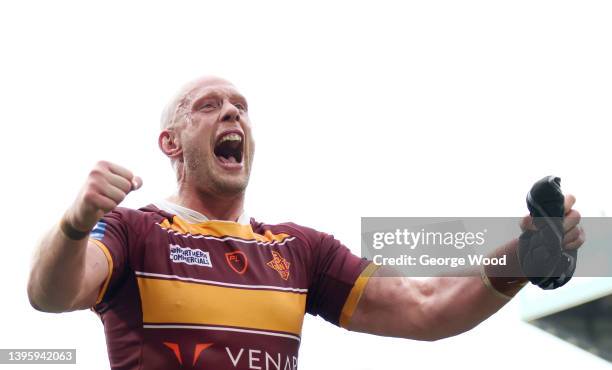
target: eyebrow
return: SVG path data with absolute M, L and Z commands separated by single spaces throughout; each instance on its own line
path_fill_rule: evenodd
M 195 98 L 191 99 L 192 103 L 190 105 L 192 110 L 198 103 L 204 100 L 214 98 L 218 99 L 223 95 L 216 91 L 205 90 L 197 94 Z M 247 101 L 245 97 L 239 93 L 233 91 L 228 94 L 230 101 L 238 100 L 243 103 L 248 107 Z

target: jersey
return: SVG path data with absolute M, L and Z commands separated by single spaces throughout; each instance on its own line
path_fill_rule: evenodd
M 150 205 L 138 210 L 119 207 L 104 216 L 92 231 L 89 238 L 104 252 L 110 269 L 93 310 L 98 314 L 104 326 L 110 363 L 112 370 L 196 369 L 225 370 L 235 369 L 296 370 L 303 318 L 306 312 L 317 315 L 338 326 L 346 326 L 375 267 L 369 261 L 357 257 L 331 235 L 291 223 L 268 225 L 251 219 L 247 224 L 211 220 L 192 224 L 179 216 Z

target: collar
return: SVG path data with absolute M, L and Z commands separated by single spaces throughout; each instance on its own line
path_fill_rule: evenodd
M 195 224 L 211 220 L 208 217 L 194 210 L 182 206 L 167 200 L 158 200 L 152 204 L 159 209 L 164 211 L 178 216 L 183 219 L 189 223 Z M 236 223 L 244 225 L 250 225 L 250 217 L 243 211 Z M 214 221 L 227 222 L 234 222 L 232 221 L 216 220 Z

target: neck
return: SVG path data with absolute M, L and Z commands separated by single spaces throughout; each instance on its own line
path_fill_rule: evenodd
M 240 216 L 243 212 L 244 198 L 244 193 L 242 192 L 238 195 L 226 197 L 222 197 L 211 194 L 200 192 L 190 187 L 183 186 L 179 188 L 178 194 L 168 198 L 168 200 L 184 207 L 191 209 L 200 213 L 212 220 L 237 221 Z

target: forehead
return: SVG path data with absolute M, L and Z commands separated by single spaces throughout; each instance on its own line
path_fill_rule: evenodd
M 243 95 L 239 92 L 235 86 L 228 82 L 223 80 L 214 80 L 212 81 L 208 81 L 200 82 L 187 91 L 183 99 L 186 104 L 192 103 L 200 98 L 211 95 L 223 96 L 224 97 L 245 99 Z

